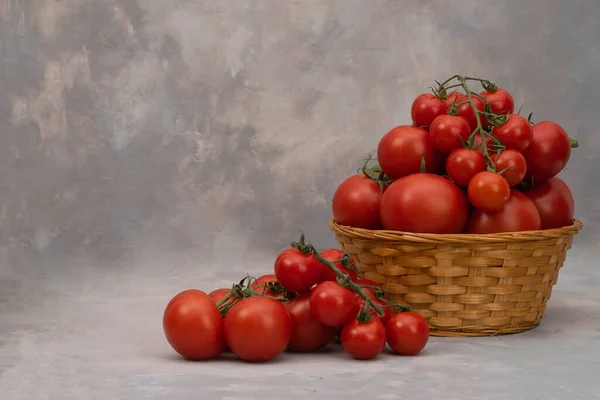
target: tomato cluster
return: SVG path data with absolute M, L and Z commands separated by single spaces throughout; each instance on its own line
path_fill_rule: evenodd
M 332 211 L 337 224 L 372 230 L 380 229 L 418 233 L 449 234 L 465 233 L 483 234 L 559 228 L 571 224 L 574 216 L 574 199 L 568 186 L 557 176 L 569 162 L 572 147 L 577 147 L 577 141 L 571 139 L 561 126 L 552 121 L 532 122 L 514 111 L 514 99 L 510 93 L 487 80 L 456 75 L 437 86 L 432 94 L 424 93 L 415 98 L 411 108 L 412 125 L 396 126 L 380 139 L 377 149 L 378 166 L 368 167 L 369 158 L 361 171 L 340 183 L 332 199 Z M 471 89 L 474 82 L 482 86 L 483 90 L 477 93 Z
M 231 288 L 218 288 L 209 293 L 194 289 L 184 291 L 176 295 L 168 304 L 163 317 L 163 328 L 168 341 L 177 353 L 188 360 L 208 360 L 216 357 L 228 349 L 240 359 L 250 362 L 262 362 L 270 360 L 287 351 L 308 353 L 320 351 L 339 337 L 344 350 L 355 359 L 372 359 L 381 353 L 387 343 L 395 354 L 416 355 L 425 347 L 429 337 L 429 326 L 422 316 L 388 300 L 382 289 L 374 282 L 360 277 L 349 256 L 340 250 L 331 248 L 318 252 L 302 239 L 280 253 L 274 263 L 274 273 L 264 275 L 256 279 L 248 277 Z

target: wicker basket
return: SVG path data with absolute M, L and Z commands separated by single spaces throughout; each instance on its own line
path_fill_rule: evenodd
M 584 226 L 577 220 L 570 226 L 550 230 L 481 235 L 456 234 L 450 235 L 423 234 L 389 231 L 374 231 L 338 225 L 332 217 L 329 224 L 343 250 L 350 254 L 365 278 L 375 281 L 388 291 L 393 301 L 409 305 L 429 321 L 432 336 L 486 336 L 522 332 L 537 326 L 540 322 L 568 250 L 571 246 L 573 237 Z

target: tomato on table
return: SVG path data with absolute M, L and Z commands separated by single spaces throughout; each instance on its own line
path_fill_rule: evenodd
M 528 147 L 531 142 L 533 135 L 533 131 L 530 122 L 525 118 L 517 114 L 510 114 L 507 122 L 502 125 L 494 127 L 492 132 L 495 137 L 502 142 L 506 149 L 513 149 L 522 152 Z
M 163 329 L 167 340 L 174 350 L 185 359 L 196 361 L 212 359 L 224 352 L 225 348 L 224 324 L 223 319 L 214 301 L 205 292 L 194 289 L 188 289 L 177 294 L 169 302 L 163 314 Z
M 261 362 L 271 360 L 283 352 L 288 345 L 292 336 L 292 319 L 285 307 L 277 300 L 262 296 L 255 296 L 241 300 L 236 306 L 229 310 L 224 319 L 225 340 L 230 350 L 242 360 L 250 362 Z
M 415 312 L 401 312 L 393 315 L 388 321 L 386 325 L 386 333 L 387 343 L 394 352 L 401 355 L 415 355 L 421 352 L 425 347 L 428 341 L 430 334 L 429 326 L 425 318 Z
M 355 359 L 364 360 L 372 359 L 378 356 L 384 349 L 386 342 L 386 330 L 381 320 L 378 318 L 371 319 L 367 322 L 362 322 L 355 318 L 343 325 L 340 336 L 342 346 L 347 353 Z
M 355 303 L 354 292 L 332 281 L 325 281 L 320 283 L 310 291 L 310 305 L 311 311 L 320 322 L 326 326 L 335 327 L 342 325 L 350 319 L 355 316 Z
M 439 115 L 445 114 L 447 107 L 445 106 L 445 102 L 434 95 L 426 93 L 418 96 L 413 102 L 411 108 L 411 117 L 415 126 L 420 127 L 426 127 L 432 124 L 432 121 Z
M 541 220 L 541 229 L 553 229 L 571 225 L 574 217 L 574 198 L 567 184 L 558 177 L 554 177 L 545 182 L 537 185 L 523 192 L 532 200 L 540 214 Z
M 541 229 L 541 217 L 533 201 L 524 194 L 518 191 L 513 189 L 507 202 L 499 211 L 493 212 L 489 212 L 479 209 L 474 209 L 471 214 L 466 229 L 466 233 L 475 234 L 481 234 L 537 230 Z
M 420 233 L 436 233 L 441 234 L 460 233 L 465 226 L 468 216 L 468 203 L 465 193 L 457 186 L 442 176 L 424 173 L 407 176 L 397 180 L 388 187 L 381 200 L 381 218 L 384 229 Z
M 514 112 L 514 100 L 511 94 L 503 88 L 498 88 L 493 91 L 483 91 L 479 94 L 486 99 L 490 105 L 491 110 L 493 113 L 505 115 Z
M 381 196 L 381 190 L 378 183 L 361 173 L 353 175 L 342 182 L 335 191 L 332 201 L 332 211 L 336 222 L 341 225 L 373 230 L 380 229 L 381 225 L 379 215 L 379 207 Z
M 468 199 L 474 207 L 487 211 L 497 211 L 503 207 L 508 200 L 510 195 L 510 188 L 508 183 L 504 177 L 496 173 L 487 171 L 483 171 L 474 176 L 470 181 L 468 187 Z
M 304 293 L 289 301 L 283 303 L 291 317 L 292 325 L 292 333 L 290 341 L 288 345 L 288 349 L 298 352 L 314 352 L 323 348 L 332 341 L 338 332 L 338 328 L 324 325 L 317 318 L 311 311 L 310 304 L 310 293 Z
M 570 159 L 571 149 L 571 145 L 569 136 L 561 126 L 551 121 L 543 121 L 538 123 L 532 128 L 533 134 L 531 144 L 523 151 L 527 164 L 527 171 L 525 179 L 529 181 L 533 179 L 534 183 L 542 183 L 557 175 L 566 165 Z
M 322 271 L 321 264 L 317 259 L 314 254 L 309 253 L 305 254 L 297 248 L 292 247 L 281 252 L 276 259 L 274 265 L 274 270 L 276 279 L 282 287 L 291 292 L 297 293 L 306 292 L 319 281 Z
M 338 249 L 330 248 L 332 249 L 325 249 L 319 253 L 321 257 L 328 261 L 334 261 L 342 259 L 346 254 L 346 253 Z M 325 265 L 321 263 L 322 271 L 320 281 L 337 281 L 337 276 L 335 272 L 334 272 Z M 356 279 L 356 271 L 354 270 L 352 265 L 346 266 L 341 262 L 337 262 L 335 265 L 337 269 L 349 276 L 351 280 Z
M 464 188 L 467 188 L 470 180 L 477 174 L 486 170 L 487 166 L 484 155 L 475 149 L 464 148 L 452 151 L 449 155 L 446 161 L 446 172 L 449 177 L 455 184 Z
M 462 117 L 458 116 L 444 114 L 439 116 L 434 119 L 430 127 L 429 131 L 434 147 L 442 153 L 449 153 L 454 150 L 462 148 L 464 143 L 468 140 L 471 134 L 471 129 L 466 119 Z
M 521 183 L 525 176 L 527 170 L 527 166 L 525 158 L 522 153 L 516 150 L 512 150 L 505 150 L 499 153 L 494 153 L 491 158 L 496 167 L 496 171 L 501 174 L 508 183 L 511 188 Z

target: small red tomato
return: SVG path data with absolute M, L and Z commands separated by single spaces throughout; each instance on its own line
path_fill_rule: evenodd
M 230 297 L 231 288 L 220 288 L 212 291 L 207 295 L 216 303 L 218 303 L 225 299 L 226 297 Z
M 361 288 L 366 294 L 370 295 L 374 294 L 377 290 L 381 288 L 381 286 L 372 280 L 360 278 L 355 278 L 357 279 L 353 279 L 353 282 L 358 285 L 362 287 Z
M 371 316 L 374 318 L 379 318 L 385 326 L 390 317 L 394 314 L 393 308 L 386 302 L 378 299 L 372 294 L 368 293 L 364 290 L 363 290 L 368 296 L 372 302 L 381 307 L 384 313 L 383 315 L 379 314 L 375 309 L 371 308 Z M 365 300 L 357 294 L 355 295 L 356 305 L 356 315 L 364 308 L 366 304 Z
M 332 281 L 323 281 L 310 291 L 310 305 L 311 311 L 320 322 L 326 326 L 335 327 L 342 325 L 354 316 L 355 306 L 355 302 L 354 293 L 350 290 L 341 286 L 337 283 Z
M 499 174 L 503 170 L 502 175 L 511 187 L 518 185 L 522 181 L 525 176 L 527 168 L 525 157 L 518 150 L 505 150 L 500 153 L 496 153 L 491 156 L 492 160 L 496 166 L 496 170 Z
M 469 124 L 471 133 L 477 128 L 477 119 L 475 113 L 469 102 L 458 106 L 458 115 L 466 119 Z M 481 112 L 483 112 L 485 108 L 485 104 L 483 100 L 479 97 L 472 95 L 472 101 L 475 108 Z M 486 127 L 487 121 L 483 114 L 479 114 L 479 119 L 482 127 Z
M 469 200 L 474 207 L 487 211 L 496 211 L 502 208 L 509 198 L 510 194 L 510 188 L 507 181 L 499 174 L 487 171 L 483 171 L 474 176 L 469 183 L 467 192 Z
M 489 153 L 495 151 L 496 146 L 492 137 L 488 135 L 485 136 L 485 140 L 482 140 L 482 137 L 480 133 L 477 133 L 474 138 L 474 148 L 481 152 L 483 155 L 485 152 L 486 147 L 488 152 Z
M 513 149 L 522 152 L 529 146 L 533 136 L 533 131 L 530 122 L 522 116 L 515 114 L 510 114 L 507 122 L 503 125 L 494 127 L 493 131 L 493 135 L 505 145 L 506 149 Z
M 571 225 L 574 215 L 574 198 L 567 184 L 556 176 L 549 180 L 523 192 L 532 200 L 540 214 L 541 220 L 541 229 L 553 229 Z
M 490 105 L 490 107 L 492 112 L 498 114 L 503 114 L 503 115 L 512 113 L 514 110 L 514 102 L 513 98 L 507 90 L 500 88 L 492 92 L 488 91 L 484 91 L 479 94 L 486 99 Z
M 332 249 L 327 249 L 320 252 L 320 256 L 326 260 L 330 261 L 334 261 L 342 259 L 346 253 L 338 249 Z M 336 273 L 330 270 L 326 265 L 322 264 L 322 274 L 320 280 L 323 281 L 336 281 L 337 277 Z M 334 265 L 341 271 L 349 276 L 351 280 L 356 279 L 356 271 L 354 271 L 352 266 L 347 267 L 342 264 L 342 262 L 339 262 Z
M 418 127 L 428 127 L 436 117 L 445 113 L 446 109 L 444 101 L 436 97 L 435 95 L 426 93 L 418 96 L 413 102 L 411 108 L 411 115 L 414 125 Z
M 282 287 L 291 292 L 299 293 L 308 291 L 311 287 L 319 281 L 322 271 L 320 263 L 312 253 L 305 254 L 296 248 L 289 248 L 280 253 L 275 261 L 274 270 L 277 280 Z
M 462 102 L 466 101 L 467 97 L 465 94 L 455 91 L 448 95 L 445 101 L 446 110 L 451 106 L 454 104 L 458 104 Z
M 428 342 L 430 331 L 427 321 L 419 314 L 414 312 L 400 312 L 392 316 L 386 324 L 387 342 L 393 351 L 398 354 L 405 355 L 415 355 L 421 352 Z
M 537 230 L 541 229 L 541 221 L 540 214 L 532 200 L 522 193 L 513 189 L 509 198 L 503 208 L 495 212 L 489 212 L 479 209 L 474 209 L 471 214 L 465 232 L 471 234 L 483 234 Z
M 550 121 L 543 121 L 536 124 L 533 128 L 533 137 L 530 144 L 523 153 L 527 162 L 527 169 L 526 178 L 529 182 L 532 178 L 535 184 L 544 182 L 557 175 L 567 164 L 570 158 L 571 152 L 570 138 L 563 128 L 559 125 Z
M 386 329 L 380 319 L 376 318 L 366 322 L 362 322 L 354 318 L 343 326 L 340 337 L 343 348 L 351 357 L 361 360 L 366 360 L 375 358 L 383 351 L 386 341 Z
M 456 149 L 462 148 L 464 143 L 469 139 L 471 132 L 469 124 L 463 117 L 444 114 L 435 118 L 430 127 L 429 132 L 434 146 L 438 150 L 444 153 L 449 153 Z
M 381 190 L 379 184 L 362 173 L 351 176 L 343 181 L 336 190 L 332 199 L 332 209 L 333 215 L 337 223 L 341 225 L 365 229 L 376 230 L 381 228 L 381 224 L 379 216 L 379 207 L 381 196 Z
M 275 274 L 268 274 L 261 276 L 254 281 L 251 286 L 257 293 L 276 298 L 282 298 L 285 294 L 285 289 L 278 283 L 277 278 Z
M 474 149 L 463 148 L 452 151 L 449 155 L 446 161 L 446 173 L 455 184 L 467 189 L 470 180 L 478 173 L 486 170 L 487 166 L 484 155 L 480 152 Z
M 310 293 L 304 293 L 289 301 L 283 303 L 291 317 L 292 323 L 292 335 L 287 349 L 298 352 L 314 352 L 323 348 L 332 341 L 338 332 L 338 328 L 327 326 L 322 324 L 311 311 L 310 304 Z
M 409 126 L 398 126 L 393 129 L 382 137 L 378 145 L 377 152 L 377 159 L 382 169 L 390 178 L 395 180 L 408 175 L 415 174 L 420 172 L 423 159 L 425 160 L 425 166 L 426 172 L 434 173 L 437 172 L 441 164 L 441 155 L 434 147 L 429 133 L 425 129 Z

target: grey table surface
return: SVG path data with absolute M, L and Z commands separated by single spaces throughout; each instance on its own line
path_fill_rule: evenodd
M 309 355 L 283 354 L 274 362 L 263 364 L 247 364 L 227 356 L 215 361 L 200 363 L 184 362 L 176 356 L 164 339 L 161 322 L 164 306 L 174 293 L 189 286 L 208 290 L 229 284 L 236 276 L 220 275 L 217 268 L 207 277 L 206 269 L 196 271 L 191 260 L 149 260 L 144 268 L 121 269 L 99 276 L 97 266 L 74 260 L 62 275 L 25 273 L 22 280 L 2 280 L 0 294 L 0 400 L 70 399 L 280 399 L 332 399 L 336 396 L 354 399 L 591 399 L 600 397 L 600 297 L 597 290 L 600 274 L 597 265 L 587 261 L 593 250 L 573 249 L 555 288 L 542 324 L 529 332 L 492 338 L 432 338 L 424 352 L 416 357 L 402 357 L 385 354 L 373 361 L 362 362 L 349 359 L 338 345 L 322 353 Z M 253 270 L 266 272 L 271 261 L 253 263 Z

